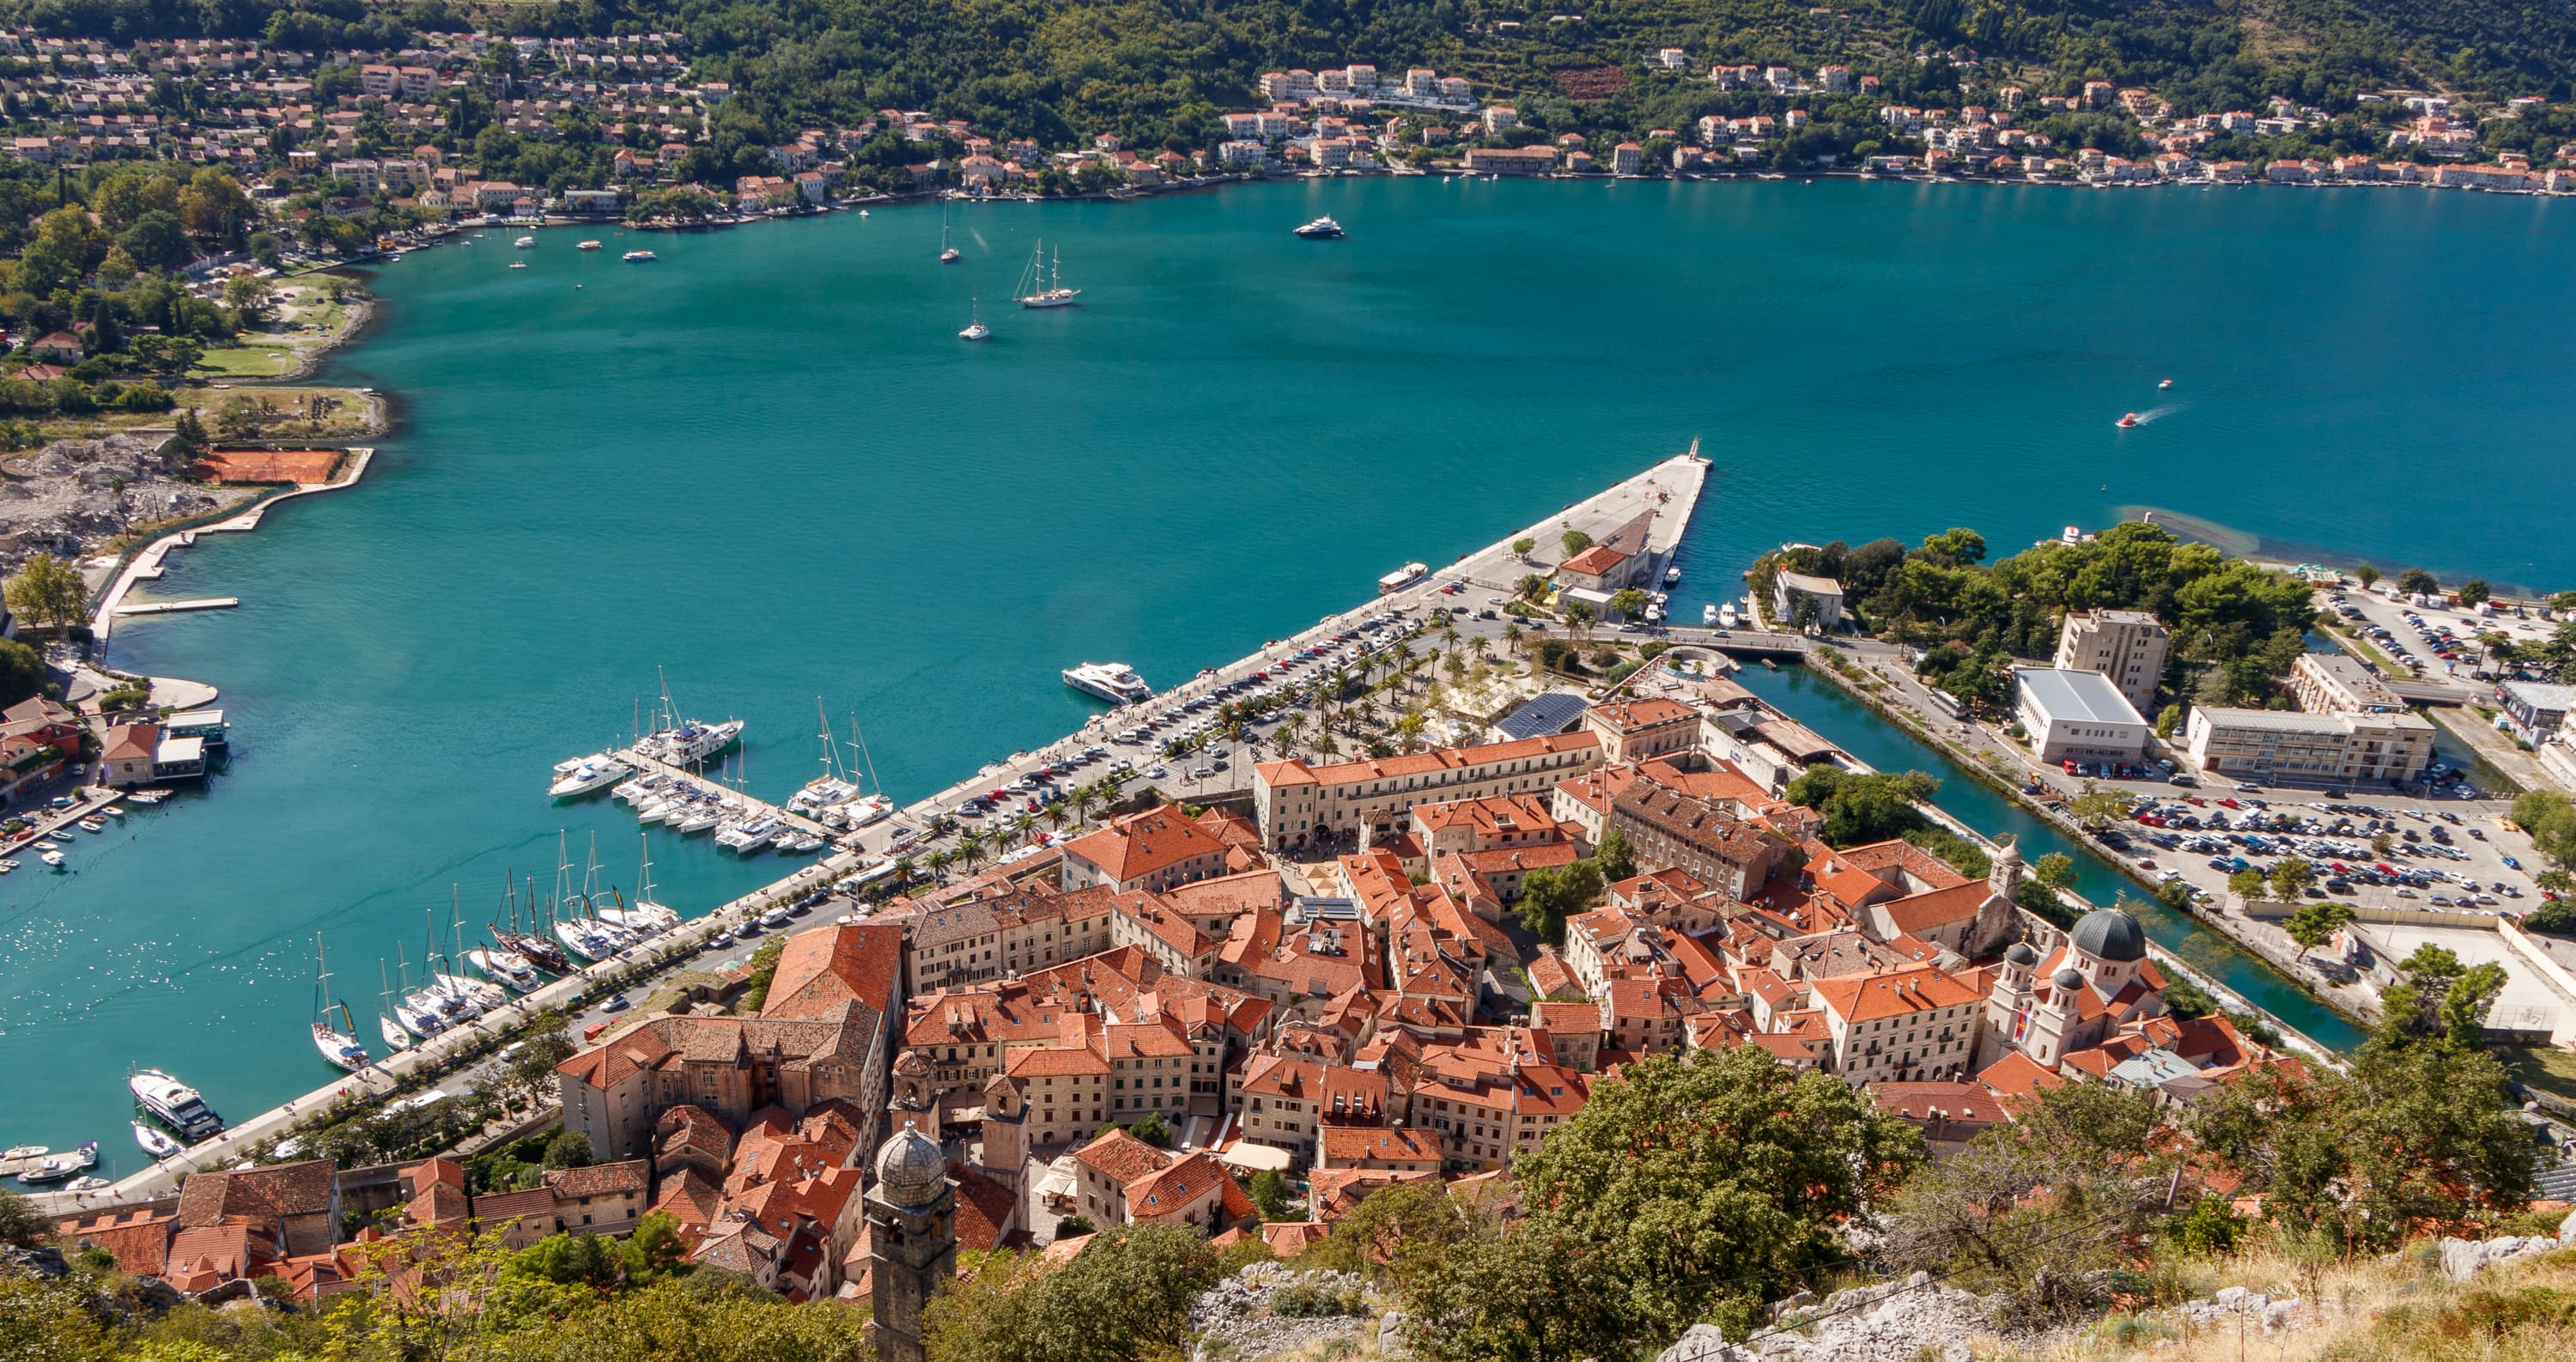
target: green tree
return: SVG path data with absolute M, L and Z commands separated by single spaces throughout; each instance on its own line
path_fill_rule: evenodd
M 2116 788 L 2098 786 L 2088 780 L 2077 795 L 2068 800 L 2068 810 L 2084 827 L 2093 828 L 2107 826 L 2125 816 L 2130 805 L 2130 796 Z
M 2530 837 L 2541 854 L 2562 868 L 2576 868 L 2576 802 L 2565 793 L 2553 790 L 2535 790 L 2518 797 L 2512 808 L 2512 819 Z
M 2315 883 L 2316 877 L 2314 866 L 2306 860 L 2296 857 L 2289 857 L 2282 860 L 2272 867 L 2268 877 L 2276 893 L 2284 900 L 2295 899 Z
M 1831 846 L 1846 847 L 1903 836 L 1927 823 L 1918 806 L 1931 800 L 1940 788 L 1938 780 L 1922 772 L 1855 774 L 1838 767 L 1820 764 L 1811 767 L 1787 784 L 1783 795 L 1789 802 L 1816 810 L 1822 817 L 1822 838 Z
M 2179 702 L 2166 704 L 2159 713 L 2153 730 L 2160 739 L 2169 739 L 2182 728 L 2186 717 L 2182 706 Z
M 1290 1189 L 1285 1175 L 1274 1169 L 1265 1169 L 1258 1172 L 1249 1180 L 1247 1191 L 1265 1221 L 1274 1222 L 1284 1221 L 1290 1219 Z
M 1584 1108 L 1513 1166 L 1525 1215 L 1466 1249 L 1453 1250 L 1406 1290 L 1409 1346 L 1430 1359 L 1559 1359 L 1651 1355 L 1695 1322 L 1712 1321 L 1738 1337 L 1782 1294 L 1817 1283 L 1844 1258 L 1837 1232 L 1892 1193 L 1922 1156 L 1921 1136 L 1836 1077 L 1818 1072 L 1796 1077 L 1756 1046 L 1647 1058 L 1596 1084 Z
M 1537 541 L 1534 537 L 1523 536 L 1513 540 L 1510 545 L 1510 551 L 1516 559 L 1525 559 L 1535 549 Z
M 2460 605 L 2471 608 L 2489 599 L 2491 595 L 2489 584 L 2482 578 L 2471 578 L 2459 588 L 2457 595 Z
M 2576 935 L 2576 906 L 2562 897 L 2543 904 L 2525 916 L 2521 924 L 2526 931 L 2560 935 Z M 2544 875 L 2567 875 L 2565 871 L 2548 871 Z
M 52 1236 L 52 1220 L 40 1212 L 23 1196 L 15 1192 L 0 1189 L 0 1244 L 34 1247 Z
M 2052 889 L 2063 891 L 2073 888 L 2074 867 L 2073 857 L 2061 852 L 2051 852 L 2043 855 L 2031 864 L 2031 872 L 2037 882 Z
M 2355 567 L 2354 575 L 2364 590 L 2371 589 L 2382 574 L 2376 566 L 2364 560 Z
M 2349 906 L 2332 900 L 2320 900 L 2301 904 L 2285 925 L 2285 930 L 2300 947 L 2300 956 L 2326 943 L 2336 932 L 2354 919 L 2354 912 Z M 2280 882 L 2276 875 L 2272 881 L 2277 892 Z
M 1609 602 L 1610 609 L 1624 618 L 1633 620 L 1642 618 L 1650 602 L 1646 592 L 1633 587 L 1624 589 L 1613 594 Z
M 929 1354 L 946 1362 L 1129 1362 L 1137 1358 L 1179 1358 L 1187 1336 L 1189 1306 L 1215 1280 L 1217 1255 L 1197 1232 L 1163 1224 L 1117 1226 L 1100 1233 L 1066 1264 L 1045 1267 L 1030 1257 L 988 1259 L 972 1281 L 934 1297 L 924 1321 Z
M 1524 874 L 1518 912 L 1525 929 L 1550 941 L 1562 940 L 1565 918 L 1589 910 L 1599 899 L 1606 885 L 1600 864 L 1593 860 L 1578 860 L 1561 867 L 1539 867 Z
M 587 1167 L 595 1161 L 595 1156 L 587 1137 L 566 1127 L 558 1131 L 547 1143 L 543 1157 L 543 1168 L 553 1170 Z
M 2235 871 L 2228 877 L 2229 889 L 2241 898 L 2248 900 L 2260 899 L 2268 885 L 2268 878 L 2261 869 L 2250 867 Z
M 2406 568 L 2398 576 L 2399 591 L 2409 595 L 2438 593 L 2440 588 L 2437 580 L 2433 574 L 2421 568 Z
M 1638 872 L 1635 846 L 1623 830 L 1613 827 L 1606 830 L 1595 850 L 1594 858 L 1598 865 L 1601 876 L 1609 884 L 1633 878 Z
M 42 551 L 30 557 L 6 585 L 5 598 L 9 608 L 34 625 L 61 628 L 80 622 L 85 617 L 89 591 L 77 567 Z
M 1564 556 L 1570 558 L 1579 554 L 1593 543 L 1592 536 L 1582 531 L 1568 528 L 1559 536 Z

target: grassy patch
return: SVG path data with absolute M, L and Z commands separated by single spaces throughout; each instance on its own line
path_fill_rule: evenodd
M 2570 1101 L 2576 1101 L 2576 1054 L 2548 1045 L 2497 1047 L 2496 1053 L 2514 1079 L 2528 1087 Z
M 290 372 L 304 359 L 304 349 L 282 342 L 255 342 L 207 348 L 197 366 L 197 373 L 222 377 L 249 378 L 274 378 Z

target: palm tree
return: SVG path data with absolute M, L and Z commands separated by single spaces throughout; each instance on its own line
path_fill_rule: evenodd
M 1293 755 L 1297 744 L 1297 736 L 1304 726 L 1304 715 L 1300 712 L 1291 712 L 1279 723 L 1276 735 L 1284 753 Z
M 969 829 L 961 835 L 956 851 L 959 857 L 963 859 L 971 873 L 981 858 L 985 848 L 983 831 L 979 829 Z
M 953 852 L 945 847 L 932 850 L 923 860 L 934 876 L 944 877 L 947 866 L 953 862 L 955 857 Z
M 1052 828 L 1060 831 L 1072 813 L 1070 806 L 1065 800 L 1059 799 L 1045 805 L 1045 814 Z
M 1096 784 L 1087 784 L 1074 788 L 1069 797 L 1075 809 L 1075 815 L 1078 823 L 1087 822 L 1087 813 L 1089 806 L 1100 798 Z
M 1522 651 L 1523 631 L 1520 624 L 1515 620 L 1505 626 L 1502 636 L 1512 652 L 1517 656 Z
M 1472 651 L 1479 660 L 1483 660 L 1490 651 L 1491 647 L 1491 639 L 1487 636 L 1479 634 L 1472 639 L 1470 645 Z
M 1328 730 L 1320 735 L 1315 744 L 1315 749 L 1319 756 L 1329 759 L 1339 750 L 1339 743 Z
M 916 876 L 916 868 L 911 856 L 898 857 L 894 864 L 894 877 L 899 886 L 908 886 Z

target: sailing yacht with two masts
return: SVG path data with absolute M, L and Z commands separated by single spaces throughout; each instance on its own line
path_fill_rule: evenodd
M 1060 275 L 1060 248 L 1049 256 L 1041 241 L 1035 248 L 1015 290 L 1016 299 L 1023 307 L 1037 309 L 1065 307 L 1073 304 L 1082 290 L 1062 286 Z

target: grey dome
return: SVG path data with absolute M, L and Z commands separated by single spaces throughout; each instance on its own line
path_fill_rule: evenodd
M 883 1198 L 897 1206 L 920 1206 L 934 1200 L 946 1176 L 946 1160 L 939 1144 L 919 1132 L 914 1122 L 907 1120 L 904 1130 L 888 1139 L 875 1156 L 875 1172 Z
M 2025 967 L 2034 966 L 2038 961 L 2038 955 L 2026 941 L 2016 941 L 2004 953 L 2003 959 L 2008 964 Z
M 2084 988 L 2086 983 L 2084 976 L 2072 967 L 2061 969 L 2053 978 L 2052 982 L 2059 988 L 2070 991 L 2078 991 Z
M 2146 953 L 2146 938 L 2136 919 L 2126 911 L 2118 908 L 2100 908 L 2084 916 L 2073 928 L 2070 938 L 2071 948 L 2100 960 L 2118 962 L 2128 962 L 2143 959 Z

